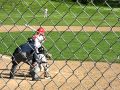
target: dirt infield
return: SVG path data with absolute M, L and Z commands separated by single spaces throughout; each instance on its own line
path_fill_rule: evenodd
M 49 60 L 50 68 L 49 67 L 49 72 L 52 78 L 53 79 L 44 79 L 43 76 L 43 72 L 40 72 L 39 75 L 41 76 L 41 80 L 37 81 L 38 82 L 32 81 L 31 82 L 31 77 L 28 76 L 28 72 L 29 66 L 26 64 L 21 63 L 18 68 L 15 78 L 16 79 L 9 79 L 9 74 L 11 66 L 11 60 L 9 57 L 7 58 L 3 56 L 3 57 L 0 58 L 0 72 L 1 76 L 0 81 L 0 90 L 58 90 L 56 89 L 63 90 L 89 90 L 120 90 L 120 64 L 114 63 L 114 64 L 99 62 L 97 63 L 93 62 L 89 62 L 71 61 L 67 61 L 69 62 L 63 61 L 55 61 Z M 91 31 L 115 31 L 120 31 L 120 27 L 112 27 L 114 28 L 106 27 L 97 27 L 99 28 L 93 27 L 89 27 L 91 26 L 86 27 L 74 26 L 69 27 L 65 26 L 42 26 L 48 31 Z M 3 25 L 5 26 L 0 26 L 0 32 L 4 32 L 25 31 L 29 31 L 32 29 L 29 29 L 24 26 L 17 26 Z M 40 27 L 38 26 L 34 26 L 32 27 L 36 29 Z
M 40 75 L 42 79 L 36 82 L 35 81 L 31 81 L 31 77 L 28 76 L 28 72 L 29 66 L 26 64 L 21 63 L 18 68 L 21 68 L 19 69 L 18 69 L 16 74 L 15 79 L 9 79 L 9 74 L 11 66 L 11 59 L 2 57 L 0 60 L 0 71 L 1 75 L 0 82 L 0 90 L 39 90 L 58 90 L 56 89 L 65 90 L 73 90 L 71 89 L 78 90 L 89 90 L 87 89 L 95 90 L 119 90 L 120 88 L 120 64 L 110 64 L 101 62 L 97 63 L 91 62 L 87 62 L 71 61 L 66 62 L 64 61 L 54 61 L 54 64 L 53 61 L 49 60 L 50 68 L 49 67 L 49 72 L 52 78 L 53 79 L 44 79 L 42 73 L 44 72 L 40 72 L 39 75 Z
M 91 32 L 96 31 L 100 32 L 113 31 L 113 32 L 120 31 L 120 27 L 101 27 L 87 26 L 82 26 L 84 27 L 78 26 L 69 26 L 71 27 L 65 26 L 41 26 L 44 27 L 46 31 L 81 31 L 86 32 L 87 31 Z M 8 32 L 21 31 L 33 31 L 25 26 L 11 25 L 1 25 L 0 28 L 0 32 L 6 32 L 10 31 Z M 35 29 L 38 29 L 40 27 L 38 26 L 31 26 Z

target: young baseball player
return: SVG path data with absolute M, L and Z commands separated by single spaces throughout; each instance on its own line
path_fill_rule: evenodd
M 39 66 L 42 62 L 42 64 L 44 68 L 44 76 L 47 77 L 48 77 L 48 75 L 47 68 L 48 68 L 47 64 L 47 60 L 45 56 L 41 50 L 43 50 L 44 49 L 42 44 L 43 44 L 46 39 L 45 36 L 45 31 L 41 26 L 36 32 L 36 34 L 32 37 L 34 41 L 34 57 L 32 67 L 33 65 L 32 71 L 31 69 L 32 80 L 36 80 L 39 79 L 39 76 L 37 75 L 40 70 L 39 71 Z
M 39 28 L 34 36 L 33 35 L 34 44 L 36 52 L 37 53 L 39 53 L 38 48 L 42 47 L 42 45 L 45 40 L 45 34 L 44 36 L 45 31 L 42 27 L 40 28 Z
M 49 9 L 45 8 L 44 13 L 44 18 L 47 18 L 48 16 L 48 10 Z

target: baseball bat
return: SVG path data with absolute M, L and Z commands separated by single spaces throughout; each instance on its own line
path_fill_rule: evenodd
M 30 26 L 27 24 L 24 25 L 34 31 L 36 31 L 36 29 L 35 29 L 31 26 Z

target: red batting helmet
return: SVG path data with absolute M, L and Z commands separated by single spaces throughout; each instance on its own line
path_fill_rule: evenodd
M 37 31 L 38 34 L 40 34 L 44 35 L 45 31 L 41 26 Z

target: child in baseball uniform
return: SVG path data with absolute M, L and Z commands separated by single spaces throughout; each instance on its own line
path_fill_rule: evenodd
M 47 67 L 48 69 L 47 60 L 43 52 L 44 51 L 43 48 L 44 50 L 43 44 L 46 39 L 45 36 L 45 31 L 41 26 L 36 32 L 36 34 L 32 36 L 34 37 L 32 37 L 34 41 L 34 49 L 33 62 L 32 66 L 33 66 L 31 70 L 32 81 L 33 80 L 38 80 L 39 79 L 38 72 L 40 71 L 39 67 L 41 66 L 38 66 L 42 64 L 44 68 L 44 77 L 48 77 L 48 74 Z

